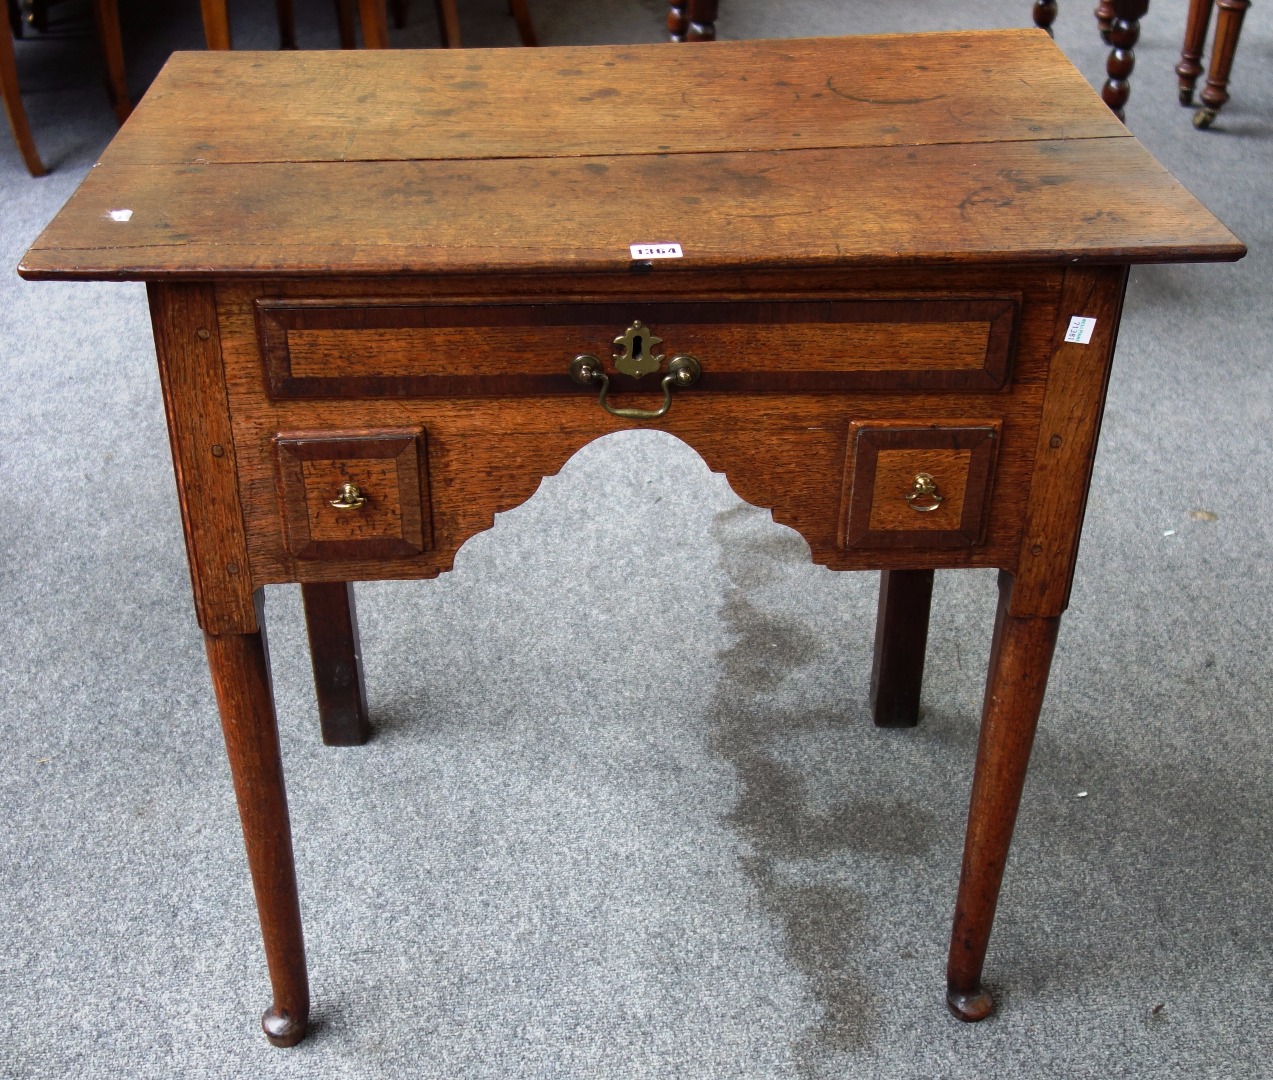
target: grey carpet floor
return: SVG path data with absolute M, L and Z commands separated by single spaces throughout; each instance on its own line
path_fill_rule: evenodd
M 1219 131 L 1195 133 L 1173 87 L 1185 0 L 1155 0 L 1141 36 L 1129 127 L 1252 248 L 1239 265 L 1141 268 L 1133 274 L 1072 604 L 1065 621 L 986 972 L 1000 1007 L 983 1025 L 959 1025 L 942 1006 L 943 972 L 994 601 L 993 573 L 939 574 L 921 727 L 911 732 L 876 732 L 865 715 L 876 575 L 835 574 L 811 565 L 802 540 L 741 500 L 684 445 L 651 431 L 592 444 L 459 554 L 455 571 L 434 582 L 358 587 L 375 740 L 356 750 L 320 746 L 297 589 L 267 589 L 271 646 L 315 1001 L 311 1037 L 290 1052 L 269 1048 L 256 1030 L 267 987 L 234 804 L 188 584 L 143 292 L 135 285 L 28 284 L 0 277 L 0 1077 L 874 1078 L 1273 1077 L 1273 855 L 1270 374 L 1273 37 L 1265 4 L 1250 12 Z M 52 176 L 29 180 L 9 139 L 0 139 L 2 263 L 11 268 L 113 132 L 85 11 L 66 0 L 54 35 L 18 44 L 25 98 Z M 1029 25 L 1026 1 L 723 0 L 720 33 L 729 38 Z M 533 0 L 544 43 L 658 41 L 664 0 Z M 200 46 L 197 6 L 124 2 L 131 81 L 139 94 L 170 49 Z M 1097 85 L 1104 64 L 1086 3 L 1063 4 L 1057 42 Z M 515 43 L 503 0 L 462 4 L 470 44 Z M 334 44 L 331 4 L 300 5 L 302 46 Z M 240 45 L 274 46 L 268 6 L 238 5 Z M 397 46 L 436 43 L 431 4 L 417 3 Z

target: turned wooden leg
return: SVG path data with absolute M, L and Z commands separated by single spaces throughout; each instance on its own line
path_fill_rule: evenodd
M 1115 0 L 1100 0 L 1094 11 L 1100 35 L 1105 44 L 1112 44 L 1112 30 L 1114 21 L 1116 17 L 1116 5 Z
M 389 47 L 387 14 L 385 0 L 358 0 L 364 47 L 370 49 L 380 49 Z
M 716 28 L 715 24 L 718 12 L 718 0 L 688 0 L 689 25 L 685 37 L 685 41 L 714 41 L 716 37 Z
M 1250 0 L 1217 0 L 1216 29 L 1206 84 L 1200 95 L 1203 106 L 1194 117 L 1194 126 L 1200 129 L 1209 128 L 1220 110 L 1229 99 L 1227 87 L 1244 16 L 1250 5 Z
M 524 46 L 531 47 L 538 47 L 538 42 L 529 7 L 528 0 L 510 0 L 510 9 L 518 28 L 521 41 Z
M 1113 46 L 1106 67 L 1108 77 L 1102 90 L 1102 98 L 1120 120 L 1124 119 L 1124 107 L 1130 95 L 1129 79 L 1135 64 L 1134 47 L 1139 39 L 1140 20 L 1148 10 L 1149 0 L 1112 0 L 1115 13 L 1110 32 L 1110 41 Z
M 459 20 L 456 0 L 436 0 L 439 24 L 442 31 L 443 45 L 448 48 L 460 48 L 461 44 Z
M 1202 72 L 1201 58 L 1210 21 L 1213 4 L 1213 0 L 1190 0 L 1180 62 L 1175 69 L 1178 76 L 1179 98 L 1181 105 L 1192 106 L 1197 79 Z
M 1001 573 L 999 603 L 994 632 L 971 798 L 964 853 L 947 969 L 947 1004 L 954 1015 L 964 1021 L 982 1020 L 993 1009 L 993 1000 L 980 981 L 1003 875 L 1060 621 L 1058 617 L 1021 617 L 1008 615 L 1012 586 L 1011 576 Z
M 260 922 L 273 999 L 262 1018 L 262 1028 L 271 1043 L 283 1047 L 297 1044 L 305 1033 L 309 1008 L 309 993 L 289 819 L 264 631 L 247 634 L 205 635 L 205 642 L 231 769 Z M 258 593 L 258 619 L 262 615 Z
M 1056 17 L 1058 9 L 1057 0 L 1035 0 L 1032 11 L 1033 20 L 1037 27 L 1046 31 L 1050 36 L 1054 36 L 1052 27 Z
M 9 32 L 0 33 L 0 93 L 3 97 L 10 126 L 29 173 L 33 176 L 44 176 L 47 170 L 38 155 L 29 124 L 20 96 L 13 38 Z
M 674 42 L 683 42 L 689 26 L 688 0 L 669 0 L 669 8 L 667 20 L 667 26 L 670 40 Z
M 232 47 L 231 40 L 231 33 L 226 0 L 200 0 L 206 44 L 209 50 L 228 50 Z
M 123 123 L 131 113 L 131 104 L 128 93 L 121 31 L 118 7 L 118 0 L 94 0 L 93 11 L 105 62 L 108 94 L 119 123 Z
M 933 570 L 894 570 L 881 572 L 874 653 L 870 690 L 870 706 L 875 725 L 885 727 L 911 727 L 918 723 L 920 698 L 934 574 Z
M 327 745 L 342 746 L 361 745 L 369 739 L 370 731 L 353 590 L 351 583 L 302 584 L 302 594 L 309 639 L 323 743 Z

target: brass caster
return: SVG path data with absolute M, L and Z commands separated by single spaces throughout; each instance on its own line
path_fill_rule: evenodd
M 1218 114 L 1217 110 L 1209 108 L 1202 108 L 1197 111 L 1193 118 L 1193 126 L 1199 130 L 1205 130 L 1210 129 Z
M 1179 89 L 1179 102 L 1181 106 L 1189 107 L 1193 105 L 1194 99 L 1194 92 L 1192 88 L 1182 86 Z

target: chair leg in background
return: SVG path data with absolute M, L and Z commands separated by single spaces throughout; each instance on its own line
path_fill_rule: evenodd
M 13 38 L 11 32 L 0 33 L 0 93 L 3 97 L 9 123 L 29 173 L 36 177 L 45 175 L 47 171 L 37 152 L 27 116 L 20 95 Z

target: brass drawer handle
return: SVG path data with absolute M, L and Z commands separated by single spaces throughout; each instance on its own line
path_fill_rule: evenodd
M 594 356 L 583 354 L 571 361 L 569 372 L 573 381 L 582 386 L 600 384 L 599 403 L 605 411 L 617 417 L 628 419 L 657 419 L 667 414 L 671 404 L 671 392 L 673 385 L 684 388 L 694 385 L 701 373 L 701 367 L 694 357 L 685 355 L 675 357 L 670 361 L 668 372 L 661 381 L 664 396 L 662 404 L 657 410 L 645 410 L 630 408 L 616 408 L 607 401 L 610 379 L 601 369 L 601 362 Z
M 933 477 L 927 473 L 920 473 L 915 476 L 913 490 L 906 495 L 906 500 L 912 509 L 918 512 L 930 512 L 936 510 L 945 499 L 939 491 Z
M 366 504 L 367 500 L 355 484 L 347 482 L 341 486 L 338 497 L 330 501 L 329 505 L 338 510 L 359 510 Z
M 697 359 L 689 355 L 676 355 L 668 364 L 668 373 L 660 380 L 664 398 L 661 406 L 655 410 L 646 410 L 612 407 L 607 400 L 610 378 L 603 370 L 601 361 L 592 354 L 580 354 L 569 365 L 569 375 L 576 384 L 582 386 L 600 385 L 599 403 L 607 413 L 625 419 L 656 419 L 666 415 L 670 408 L 672 387 L 688 388 L 697 382 L 701 374 L 701 367 Z M 654 350 L 663 341 L 638 320 L 613 341 L 622 351 L 613 355 L 616 370 L 637 379 L 658 371 L 664 358 Z

